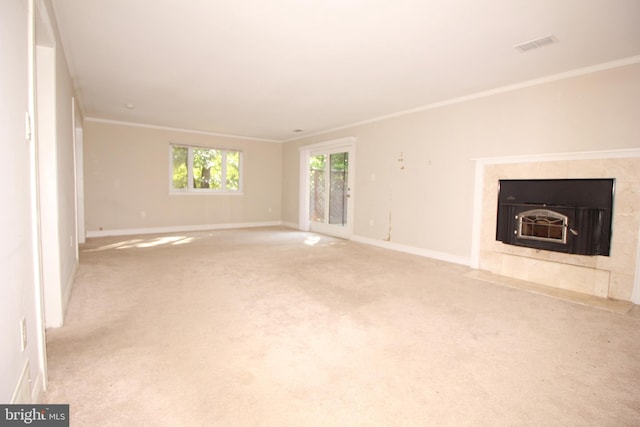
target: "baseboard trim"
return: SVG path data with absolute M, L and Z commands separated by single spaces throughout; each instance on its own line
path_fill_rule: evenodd
M 181 226 L 177 226 L 125 229 L 95 230 L 87 231 L 86 235 L 88 238 L 95 237 L 120 236 L 144 234 L 156 234 L 180 232 L 199 231 L 213 230 L 262 227 L 273 226 L 278 226 L 282 225 L 282 221 L 267 221 L 265 222 L 231 223 L 219 224 L 187 225 Z
M 30 361 L 26 360 L 17 383 L 10 401 L 11 404 L 28 404 L 32 403 L 31 401 L 30 379 L 29 366 L 29 362 Z
M 75 279 L 79 264 L 77 260 L 74 264 L 72 271 L 67 281 L 66 287 L 63 291 L 62 300 L 62 323 L 64 324 L 67 309 L 75 281 Z
M 298 230 L 300 230 L 298 223 L 288 222 L 282 222 L 281 225 L 286 227 Z
M 353 241 L 370 245 L 392 250 L 425 257 L 447 262 L 466 266 L 470 266 L 470 258 L 453 255 L 448 253 L 420 248 L 387 241 L 374 239 L 358 235 L 354 235 L 351 239 Z
M 45 393 L 45 387 L 43 374 L 40 370 L 35 381 L 31 394 L 31 404 L 40 404 L 43 402 Z

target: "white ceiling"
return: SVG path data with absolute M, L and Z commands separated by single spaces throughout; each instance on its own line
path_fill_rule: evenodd
M 54 10 L 74 82 L 86 117 L 172 127 L 281 141 L 546 76 L 640 55 L 640 0 L 190 0 L 53 0 Z M 559 42 L 521 54 L 513 46 L 552 33 Z M 134 109 L 124 107 L 129 103 L 136 105 Z

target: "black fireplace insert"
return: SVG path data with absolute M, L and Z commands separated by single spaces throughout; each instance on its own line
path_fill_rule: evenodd
M 500 180 L 499 184 L 496 240 L 507 244 L 581 255 L 600 255 L 609 256 L 610 249 L 613 202 L 615 186 L 615 179 L 545 179 L 523 180 Z

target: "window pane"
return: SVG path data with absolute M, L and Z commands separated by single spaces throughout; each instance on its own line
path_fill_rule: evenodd
M 347 186 L 348 178 L 347 174 L 348 168 L 348 152 L 330 154 L 330 186 L 329 219 L 329 224 L 339 224 L 345 226 L 347 219 Z
M 174 189 L 187 189 L 188 178 L 187 177 L 187 163 L 188 147 L 172 147 L 172 183 Z
M 209 149 L 193 148 L 193 164 L 194 188 L 199 189 L 218 189 L 222 188 L 222 153 L 214 149 Z
M 239 190 L 239 182 L 240 160 L 240 152 L 236 151 L 228 151 L 226 155 L 226 190 Z
M 310 207 L 309 212 L 311 221 L 320 222 L 324 222 L 325 212 L 325 164 L 326 156 L 322 155 L 318 155 L 310 158 Z

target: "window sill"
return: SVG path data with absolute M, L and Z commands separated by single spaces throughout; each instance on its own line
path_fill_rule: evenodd
M 234 192 L 226 191 L 170 191 L 169 194 L 171 196 L 241 196 L 245 194 L 241 191 L 232 191 Z

